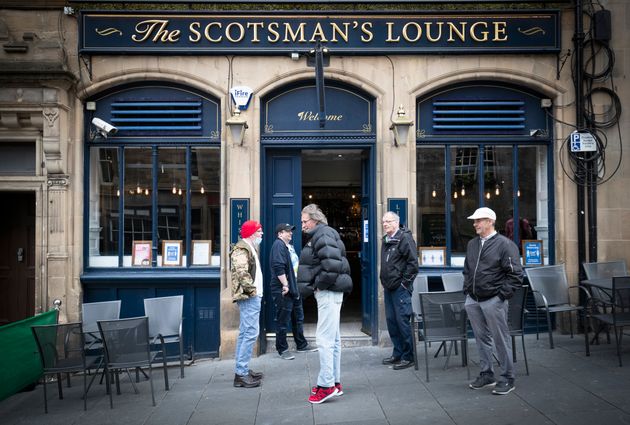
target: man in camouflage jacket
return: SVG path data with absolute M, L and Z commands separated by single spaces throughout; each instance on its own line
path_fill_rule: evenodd
M 241 226 L 241 238 L 231 251 L 230 256 L 231 286 L 233 302 L 238 305 L 240 318 L 239 333 L 236 343 L 234 387 L 250 388 L 259 386 L 262 380 L 263 374 L 258 372 L 253 372 L 248 366 L 252 356 L 253 348 L 259 333 L 259 320 L 263 290 L 263 279 L 258 252 L 258 248 L 262 239 L 262 225 L 256 221 L 248 220 Z

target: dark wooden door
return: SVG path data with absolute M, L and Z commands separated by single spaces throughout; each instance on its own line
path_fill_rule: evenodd
M 301 248 L 301 226 L 300 222 L 302 203 L 301 155 L 299 150 L 275 150 L 269 149 L 266 156 L 264 182 L 264 188 L 265 198 L 263 202 L 264 207 L 261 212 L 263 223 L 264 234 L 261 253 L 262 262 L 261 266 L 263 270 L 265 283 L 270 282 L 269 254 L 271 247 L 277 236 L 274 231 L 277 223 L 291 223 L 297 227 L 293 234 L 293 244 L 299 256 Z M 262 353 L 266 351 L 266 333 L 275 331 L 275 312 L 268 283 L 264 291 L 261 318 L 260 345 Z
M 35 195 L 31 193 L 11 192 L 0 192 L 0 324 L 14 322 L 34 315 L 35 305 Z

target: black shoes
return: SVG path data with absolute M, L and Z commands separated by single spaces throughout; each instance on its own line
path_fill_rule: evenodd
M 382 364 L 385 365 L 394 365 L 399 363 L 400 361 L 400 359 L 392 356 L 382 360 Z
M 251 377 L 257 380 L 261 380 L 264 376 L 265 375 L 261 372 L 255 372 L 250 369 L 248 373 Z
M 260 386 L 261 382 L 260 378 L 259 380 L 254 378 L 249 374 L 242 376 L 235 374 L 234 381 L 234 387 L 238 387 L 251 388 Z
M 399 362 L 393 365 L 393 369 L 396 370 L 400 370 L 408 368 L 414 366 L 414 361 L 412 360 L 400 360 Z
M 475 380 L 469 384 L 469 387 L 476 390 L 495 386 L 497 383 L 492 374 L 486 373 L 481 373 Z
M 515 389 L 514 380 L 515 379 L 507 379 L 509 380 L 500 381 L 497 383 L 492 392 L 493 394 L 498 395 L 504 395 L 508 394 Z

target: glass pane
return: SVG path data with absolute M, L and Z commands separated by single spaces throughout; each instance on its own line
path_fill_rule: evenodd
M 518 238 L 514 237 L 521 249 L 520 240 L 529 239 L 543 239 L 544 256 L 548 255 L 547 247 L 548 237 L 547 206 L 548 199 L 547 194 L 546 161 L 546 147 L 531 147 L 518 147 L 519 164 L 538 164 L 534 167 L 520 166 L 518 176 L 519 186 L 516 193 L 518 201 L 518 221 L 514 219 L 513 222 L 518 222 Z
M 124 245 L 125 265 L 131 265 L 132 241 L 152 241 L 152 235 L 152 152 L 151 148 L 125 148 L 124 208 Z
M 211 241 L 210 251 L 213 257 L 211 265 L 219 265 L 220 245 L 220 178 L 221 174 L 220 161 L 220 148 L 204 148 L 194 147 L 192 151 L 192 166 L 191 231 L 193 241 L 206 240 Z M 195 265 L 204 265 L 200 258 Z
M 495 227 L 498 232 L 505 234 L 505 226 L 511 215 L 513 190 L 512 177 L 513 173 L 512 158 L 513 149 L 512 146 L 486 146 L 484 154 L 484 202 L 486 206 L 494 210 L 497 215 Z
M 184 259 L 186 247 L 185 239 L 186 209 L 187 175 L 186 168 L 186 148 L 159 148 L 158 155 L 158 256 L 162 256 L 162 241 L 182 241 L 182 251 L 179 256 L 178 261 L 181 265 L 185 265 Z M 158 259 L 158 265 L 162 264 Z
M 417 198 L 417 214 L 418 232 L 416 239 L 419 246 L 446 246 L 445 209 L 445 151 L 443 147 L 418 147 L 416 152 Z
M 89 267 L 117 267 L 119 242 L 118 232 L 119 226 L 119 212 L 120 180 L 118 171 L 119 163 L 118 150 L 114 148 L 90 148 L 90 170 L 89 231 Z
M 452 265 L 463 266 L 463 259 L 468 241 L 476 235 L 471 221 L 466 218 L 479 207 L 479 183 L 478 179 L 479 171 L 479 151 L 478 147 L 451 147 L 451 162 L 450 166 L 451 178 L 451 246 L 451 254 L 462 259 L 452 259 Z

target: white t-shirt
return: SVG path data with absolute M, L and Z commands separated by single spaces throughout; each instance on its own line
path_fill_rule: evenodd
M 256 274 L 254 282 L 256 289 L 257 296 L 262 297 L 263 295 L 263 276 L 257 252 L 253 245 L 250 241 L 245 239 L 246 242 L 252 247 L 252 251 L 254 256 L 256 267 Z

